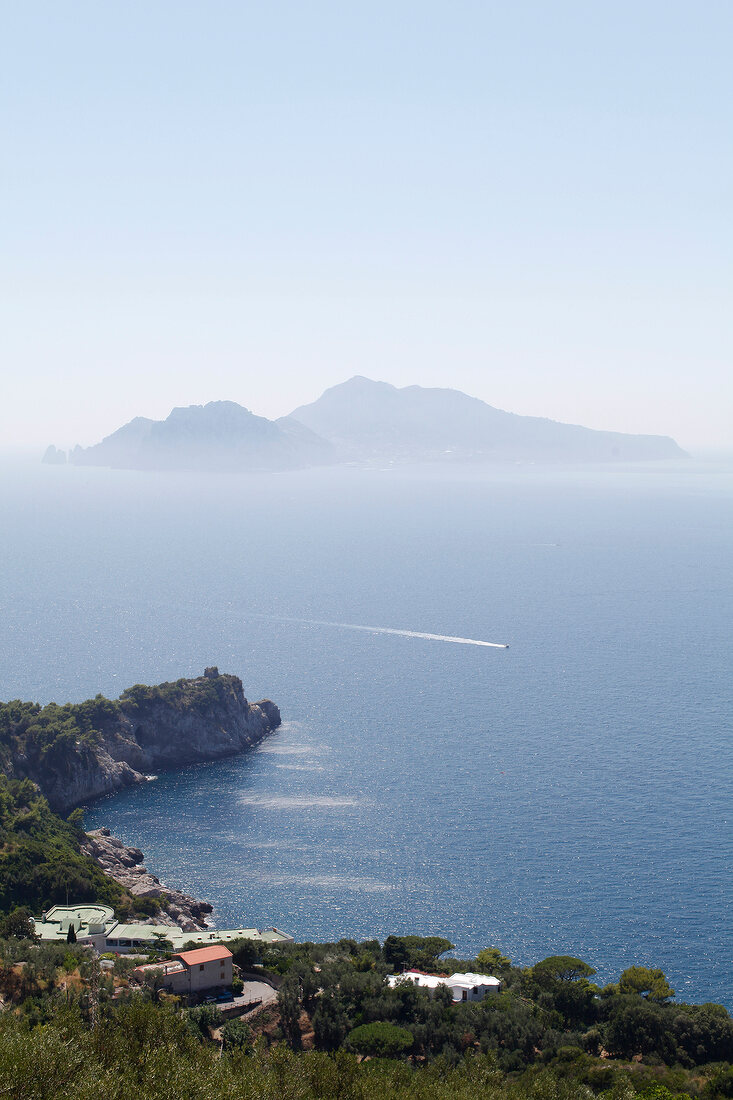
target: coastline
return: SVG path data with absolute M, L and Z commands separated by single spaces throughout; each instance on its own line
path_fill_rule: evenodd
M 87 831 L 80 849 L 93 860 L 105 874 L 125 888 L 135 897 L 157 899 L 161 905 L 161 910 L 153 917 L 139 919 L 137 923 L 162 925 L 192 932 L 204 930 L 210 927 L 206 919 L 213 911 L 213 907 L 209 902 L 196 899 L 176 889 L 165 885 L 144 866 L 144 855 L 141 849 L 126 845 L 105 827 Z
M 20 703 L 17 713 L 5 703 L 10 730 L 6 744 L 0 745 L 0 769 L 11 779 L 30 779 L 40 790 L 54 812 L 63 815 L 98 798 L 146 781 L 149 774 L 235 755 L 253 747 L 279 727 L 281 719 L 278 707 L 268 698 L 253 704 L 245 697 L 241 678 L 230 674 L 220 674 L 216 666 L 207 667 L 202 676 L 151 686 L 137 684 L 127 688 L 115 701 L 99 696 L 81 703 L 49 704 Z

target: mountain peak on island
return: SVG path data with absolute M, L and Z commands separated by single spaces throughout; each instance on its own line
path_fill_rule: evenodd
M 175 407 L 164 421 L 136 417 L 96 445 L 86 448 L 77 447 L 71 452 L 70 461 L 78 465 L 110 466 L 114 468 L 225 471 L 294 469 L 327 463 L 332 460 L 332 446 L 301 424 L 289 424 L 286 418 L 276 422 L 257 415 L 234 401 L 220 400 L 201 405 Z
M 294 410 L 289 419 L 298 421 L 332 444 L 343 461 L 441 461 L 450 460 L 605 461 L 634 461 L 685 457 L 684 453 L 670 437 L 600 431 L 540 418 L 508 413 L 455 389 L 412 386 L 401 388 L 358 375 L 325 391 L 317 401 Z

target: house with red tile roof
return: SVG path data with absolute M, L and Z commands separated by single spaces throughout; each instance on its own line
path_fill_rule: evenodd
M 231 986 L 233 975 L 233 957 L 229 950 L 219 945 L 178 953 L 171 962 L 147 964 L 136 968 L 133 973 L 142 982 L 148 974 L 158 973 L 162 979 L 163 987 L 180 994 L 192 994 L 223 989 Z
M 188 993 L 194 993 L 205 990 L 226 988 L 231 986 L 233 975 L 233 957 L 231 952 L 223 946 L 212 946 L 179 953 L 175 956 L 183 963 L 188 974 L 189 984 Z

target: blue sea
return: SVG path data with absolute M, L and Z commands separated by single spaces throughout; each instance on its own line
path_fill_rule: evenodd
M 733 751 L 731 745 L 733 641 L 733 468 L 709 463 L 573 469 L 518 466 L 314 471 L 279 475 L 205 477 L 57 467 L 7 459 L 0 480 L 0 697 L 62 702 L 201 673 L 207 664 L 241 676 L 248 698 L 272 697 L 282 709 L 283 728 L 248 755 L 173 773 L 90 806 L 86 819 L 145 849 L 147 866 L 167 882 L 213 902 L 219 926 L 273 926 L 304 939 L 368 938 L 408 932 L 445 934 L 465 957 L 492 943 L 523 965 L 562 952 L 582 957 L 608 982 L 632 963 L 660 966 L 682 999 L 733 1003 Z M 506 643 L 507 650 L 360 630 L 351 626 L 382 627 Z

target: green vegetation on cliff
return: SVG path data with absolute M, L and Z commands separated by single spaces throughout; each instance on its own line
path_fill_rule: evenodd
M 0 704 L 0 915 L 24 906 L 38 915 L 53 904 L 95 902 L 110 904 L 121 918 L 154 914 L 159 907 L 154 899 L 136 899 L 107 875 L 80 848 L 80 815 L 77 810 L 65 821 L 52 807 L 70 808 L 92 786 L 92 793 L 102 793 L 105 772 L 117 766 L 109 761 L 118 739 L 122 741 L 121 757 L 130 746 L 144 751 L 132 741 L 131 731 L 154 723 L 161 709 L 173 730 L 180 719 L 193 715 L 204 723 L 220 722 L 223 716 L 247 714 L 240 679 L 209 668 L 204 676 L 151 686 L 136 684 L 114 701 L 99 695 L 82 703 L 41 704 L 16 700 Z
M 146 709 L 156 704 L 163 704 L 177 711 L 204 713 L 214 706 L 228 702 L 242 686 L 237 676 L 218 675 L 184 679 L 152 686 L 137 684 L 125 690 L 116 701 L 100 695 L 80 703 L 50 704 L 44 705 L 16 700 L 0 704 L 0 771 L 13 774 L 19 768 L 43 770 L 62 754 L 72 754 L 81 748 L 94 746 L 118 724 L 121 716 L 126 715 L 133 719 Z
M 80 850 L 80 813 L 72 814 L 70 820 L 64 820 L 50 809 L 47 802 L 30 780 L 10 780 L 0 773 L 0 912 L 7 913 L 24 906 L 37 916 L 54 904 L 64 904 L 71 898 L 75 903 L 96 902 L 111 905 L 122 918 L 131 914 L 149 915 L 158 908 L 148 899 L 134 899 L 124 888 L 103 873 L 99 866 Z
M 119 715 L 119 703 L 105 698 L 100 694 L 93 699 L 77 704 L 68 703 L 63 705 L 52 703 L 45 705 L 17 700 L 0 704 L 0 771 L 12 773 L 20 763 L 38 762 L 42 767 L 55 753 L 73 751 L 80 746 L 97 744 L 103 731 L 116 721 Z
M 181 710 L 192 710 L 203 711 L 213 706 L 227 701 L 242 683 L 235 675 L 219 674 L 217 669 L 211 669 L 202 677 L 180 679 L 155 685 L 136 684 L 120 693 L 119 703 L 125 711 L 131 712 L 133 708 L 142 709 L 154 703 L 163 703 Z

